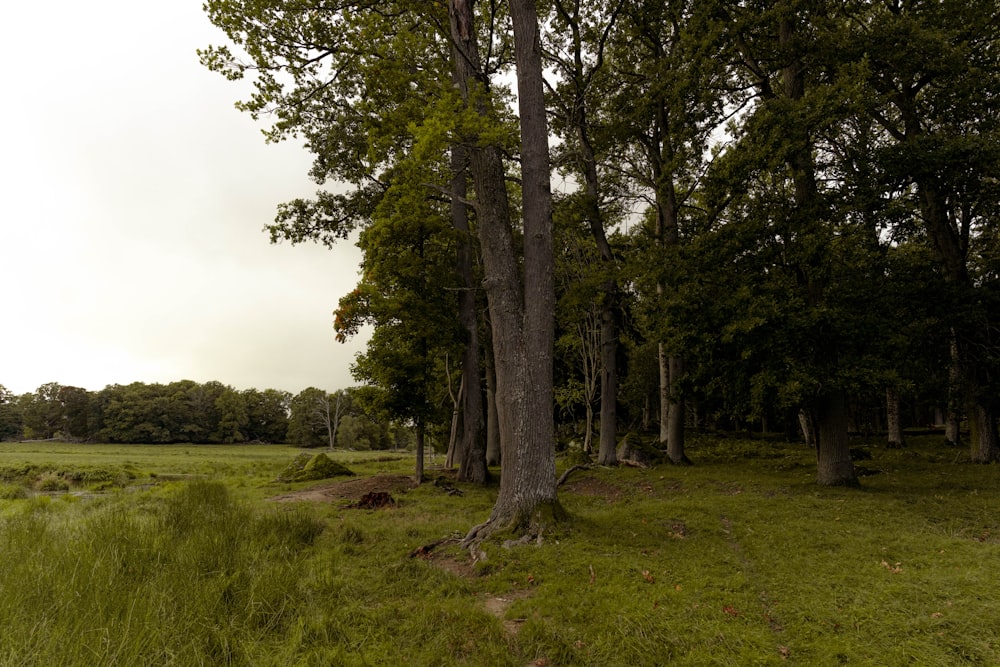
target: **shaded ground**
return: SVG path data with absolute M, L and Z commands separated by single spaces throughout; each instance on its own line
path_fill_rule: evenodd
M 322 502 L 346 500 L 357 502 L 367 495 L 374 493 L 387 493 L 391 494 L 414 488 L 414 482 L 412 477 L 405 475 L 375 475 L 371 476 L 344 480 L 333 480 L 299 491 L 272 497 L 271 501 L 280 502 L 309 501 Z
M 597 497 L 602 498 L 611 503 L 621 500 L 623 496 L 623 491 L 619 486 L 604 480 L 588 475 L 583 474 L 569 478 L 563 485 L 561 489 L 584 496 Z

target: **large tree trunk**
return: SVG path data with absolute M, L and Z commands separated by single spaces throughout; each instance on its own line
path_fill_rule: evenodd
M 489 520 L 471 531 L 464 542 L 472 546 L 492 532 L 508 529 L 523 533 L 538 534 L 548 520 L 558 518 L 562 511 L 556 499 L 552 366 L 553 360 L 554 312 L 553 250 L 547 135 L 537 18 L 533 0 L 511 1 L 511 17 L 514 29 L 521 131 L 524 250 L 524 281 L 522 285 L 515 251 L 500 148 L 470 141 L 470 162 L 476 195 L 477 219 L 493 337 L 497 384 L 496 393 L 503 467 L 499 493 Z M 471 2 L 451 0 L 450 13 L 458 84 L 467 102 L 473 99 L 469 89 L 479 73 L 479 58 L 475 40 Z M 480 100 L 476 111 L 489 117 L 490 108 Z
M 819 484 L 827 486 L 858 486 L 858 481 L 850 453 L 848 434 L 848 415 L 846 395 L 843 391 L 835 391 L 818 399 L 815 410 L 817 467 L 818 471 L 817 480 Z
M 888 434 L 888 448 L 900 448 L 904 446 L 904 442 L 901 421 L 901 402 L 898 390 L 894 387 L 886 387 L 886 407 Z

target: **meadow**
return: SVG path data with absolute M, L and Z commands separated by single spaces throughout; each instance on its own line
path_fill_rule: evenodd
M 559 490 L 571 520 L 546 532 L 541 542 L 505 548 L 497 542 L 486 545 L 487 560 L 473 564 L 454 540 L 488 516 L 497 490 L 460 484 L 429 460 L 427 484 L 406 490 L 399 481 L 412 470 L 413 458 L 402 453 L 336 452 L 332 457 L 358 473 L 355 478 L 291 484 L 274 481 L 300 450 L 281 446 L 117 446 L 40 443 L 0 443 L 0 665 L 598 665 L 1000 665 L 1000 467 L 968 465 L 965 452 L 942 446 L 937 438 L 912 439 L 908 448 L 894 451 L 869 442 L 861 489 L 817 488 L 810 450 L 795 444 L 700 437 L 688 449 L 696 466 L 578 470 Z M 381 486 L 391 490 L 395 505 L 375 510 L 350 508 L 358 493 Z

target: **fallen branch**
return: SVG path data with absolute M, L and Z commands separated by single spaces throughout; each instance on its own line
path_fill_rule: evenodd
M 578 470 L 588 470 L 593 467 L 590 465 L 579 464 L 573 466 L 565 471 L 560 477 L 557 482 L 557 487 L 562 485 L 567 480 L 571 473 Z

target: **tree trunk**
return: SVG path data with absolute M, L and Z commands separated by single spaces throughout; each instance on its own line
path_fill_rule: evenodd
M 971 460 L 975 463 L 992 463 L 1000 461 L 1000 438 L 998 438 L 996 410 L 986 401 L 976 400 L 970 405 L 968 413 L 970 430 Z
M 807 410 L 801 409 L 798 412 L 798 420 L 805 444 L 810 447 L 814 448 L 816 444 L 815 427 L 813 420 L 810 414 Z
M 848 415 L 846 395 L 843 391 L 835 391 L 818 399 L 815 411 L 817 465 L 818 471 L 817 482 L 825 486 L 858 486 L 858 480 L 851 457 L 848 436 Z
M 459 462 L 458 480 L 482 484 L 487 483 L 489 476 L 486 460 L 486 445 L 483 420 L 480 362 L 479 325 L 476 306 L 477 302 L 473 265 L 473 250 L 468 217 L 468 208 L 465 202 L 467 195 L 467 154 L 464 146 L 457 144 L 452 147 L 451 158 L 452 175 L 451 188 L 456 196 L 452 198 L 451 209 L 453 226 L 459 233 L 457 266 L 462 288 L 459 294 L 459 319 L 465 334 L 465 346 L 462 359 L 461 424 L 461 455 L 456 457 Z M 458 71 L 455 76 L 457 84 Z
M 414 480 L 417 485 L 422 484 L 424 473 L 425 428 L 423 421 L 418 419 L 416 423 L 415 431 L 416 445 L 416 458 Z
M 683 373 L 683 361 L 678 357 L 672 356 L 668 358 L 669 382 L 669 392 L 668 397 L 669 409 L 667 415 L 667 456 L 673 464 L 690 464 L 691 462 L 686 455 L 684 439 L 685 405 L 680 389 L 680 383 Z
M 512 0 L 510 7 L 514 31 L 521 133 L 524 252 L 524 283 L 520 279 L 500 147 L 469 138 L 470 163 L 476 195 L 477 219 L 493 337 L 497 407 L 503 468 L 498 496 L 489 520 L 471 531 L 464 542 L 471 547 L 493 531 L 504 530 L 533 534 L 541 531 L 545 522 L 559 518 L 562 512 L 556 499 L 552 368 L 554 328 L 553 254 L 547 135 L 537 18 L 533 0 Z M 458 85 L 467 103 L 473 101 L 470 89 L 480 73 L 471 2 L 452 1 L 449 6 Z M 477 112 L 488 118 L 492 111 L 482 98 L 475 102 Z
M 498 497 L 489 521 L 499 529 L 510 528 L 518 532 L 539 533 L 547 522 L 560 519 L 562 512 L 556 497 L 553 394 L 554 290 L 554 264 L 548 135 L 540 45 L 535 0 L 511 0 L 509 4 L 513 29 L 521 141 L 522 207 L 524 238 L 524 300 L 520 302 L 523 326 L 502 309 L 509 306 L 501 299 L 496 310 L 491 306 L 495 326 L 507 316 L 501 328 L 505 333 L 498 337 L 506 346 L 507 338 L 521 336 L 519 349 L 511 350 L 514 364 L 505 369 L 499 362 L 508 355 L 497 345 L 498 390 L 501 425 L 501 446 L 504 465 L 514 473 L 502 476 Z M 506 435 L 503 428 L 506 421 L 513 426 Z M 509 391 L 513 400 L 508 403 L 505 396 Z M 506 414 L 502 408 L 506 405 L 513 409 Z
M 449 443 L 446 455 L 445 468 L 450 469 L 454 467 L 456 460 L 462 460 L 464 457 L 464 450 L 460 451 L 463 447 L 458 438 L 458 432 L 461 421 L 461 407 L 462 395 L 464 391 L 464 377 L 460 382 L 459 390 L 457 395 L 452 391 L 450 373 L 448 373 L 449 394 L 453 407 L 450 432 L 449 437 Z
M 661 447 L 666 447 L 669 440 L 669 425 L 668 418 L 670 406 L 669 358 L 664 344 L 659 342 L 658 347 L 659 393 L 659 442 Z
M 945 437 L 948 444 L 954 446 L 961 445 L 960 426 L 961 413 L 960 409 L 961 381 L 961 369 L 957 343 L 954 330 L 952 330 L 950 345 L 950 360 L 948 376 L 949 380 L 948 389 L 948 402 L 945 426 Z
M 900 408 L 900 396 L 898 390 L 894 387 L 886 387 L 886 396 L 888 436 L 888 448 L 900 448 L 904 446 L 904 442 L 902 430 Z
M 600 417 L 600 435 L 598 457 L 598 464 L 612 466 L 617 464 L 616 452 L 617 442 L 617 352 L 618 344 L 615 320 L 615 296 L 617 289 L 613 282 L 605 288 L 601 317 L 601 394 Z
M 488 349 L 486 357 L 486 404 L 486 420 L 487 424 L 486 433 L 486 460 L 488 466 L 497 466 L 501 464 L 499 421 L 496 404 L 496 384 L 495 365 L 492 359 L 492 349 Z

